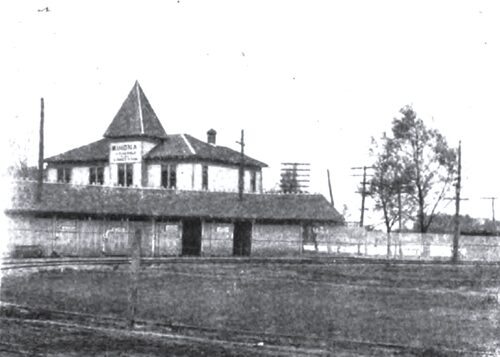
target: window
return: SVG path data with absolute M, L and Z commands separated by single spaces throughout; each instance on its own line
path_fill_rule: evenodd
M 177 177 L 176 170 L 176 165 L 171 164 L 169 165 L 162 165 L 161 170 L 161 186 L 165 188 L 174 189 L 176 188 Z
M 202 189 L 204 190 L 208 190 L 208 166 L 204 165 L 202 167 Z
M 71 181 L 71 168 L 65 167 L 59 167 L 61 168 L 57 168 L 57 182 L 61 182 L 68 183 Z
M 97 184 L 101 185 L 104 184 L 104 167 L 90 167 L 89 172 L 89 184 Z
M 250 182 L 250 186 L 251 192 L 256 192 L 256 171 L 251 171 Z
M 132 186 L 133 182 L 133 166 L 130 164 L 119 164 L 118 167 L 118 184 L 121 186 Z

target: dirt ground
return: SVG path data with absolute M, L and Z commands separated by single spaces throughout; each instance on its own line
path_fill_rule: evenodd
M 478 355 L 500 351 L 500 314 L 497 296 L 500 285 L 499 266 L 477 265 L 464 266 L 438 265 L 331 264 L 253 264 L 248 262 L 243 264 L 172 264 L 143 268 L 140 279 L 137 313 L 138 318 L 170 324 L 180 324 L 232 331 L 239 330 L 282 335 L 307 336 L 316 340 L 322 348 L 332 351 L 344 341 L 402 345 L 417 354 L 444 355 Z M 127 269 L 121 267 L 117 269 L 95 270 L 64 269 L 6 276 L 2 280 L 1 301 L 53 309 L 122 317 L 128 312 L 129 276 Z M 59 341 L 61 348 L 69 344 L 64 339 L 75 339 L 76 346 L 92 355 L 106 348 L 105 341 L 111 341 L 115 355 L 128 351 L 131 345 L 118 336 L 80 338 L 78 333 L 61 336 L 49 329 L 49 335 L 41 338 L 48 343 L 40 347 L 59 353 L 52 341 Z M 226 349 L 219 346 L 185 346 L 181 344 L 179 354 L 167 353 L 176 356 L 221 355 L 262 355 L 262 351 Z M 139 346 L 131 355 L 163 355 L 162 346 L 128 338 Z M 20 337 L 41 333 L 34 325 L 16 327 L 22 331 L 14 340 L 21 345 L 27 343 Z

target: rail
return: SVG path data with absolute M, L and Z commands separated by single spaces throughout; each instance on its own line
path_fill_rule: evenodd
M 133 329 L 127 329 L 127 320 L 121 317 L 96 315 L 48 309 L 32 306 L 24 306 L 0 301 L 0 320 L 16 319 L 21 323 L 42 323 L 64 326 L 75 329 L 94 329 L 102 332 L 111 333 L 118 330 L 131 335 L 142 335 L 146 338 L 153 336 L 172 340 L 187 341 L 194 339 L 202 343 L 214 343 L 251 349 L 260 349 L 270 352 L 288 353 L 296 355 L 322 355 L 334 351 L 376 351 L 383 355 L 398 355 L 407 353 L 418 355 L 430 353 L 421 346 L 415 345 L 404 345 L 374 341 L 343 339 L 335 338 L 326 340 L 322 337 L 273 333 L 258 331 L 187 325 L 178 323 L 150 320 L 137 320 Z M 390 261 L 383 259 L 351 258 L 336 259 L 297 258 L 223 258 L 178 257 L 174 258 L 143 258 L 143 266 L 156 266 L 160 267 L 164 264 L 172 264 L 187 263 L 192 264 L 229 263 L 234 264 L 245 263 L 273 265 L 278 264 L 288 265 L 305 264 L 336 264 L 375 265 L 383 264 L 388 267 L 400 264 L 405 266 L 414 265 L 422 266 L 438 264 L 452 266 L 449 262 L 431 261 Z M 111 266 L 115 268 L 130 263 L 127 257 L 103 258 L 56 258 L 34 259 L 9 259 L 2 262 L 1 268 L 4 272 L 38 268 L 49 268 Z M 284 277 L 286 279 L 298 283 L 330 284 L 363 288 L 363 282 L 355 284 L 335 283 L 323 276 L 317 275 L 308 279 Z M 455 350 L 440 347 L 440 351 L 448 354 L 470 356 L 488 356 L 488 351 Z M 454 291 L 459 294 L 483 294 L 485 293 L 459 291 L 443 288 L 422 288 L 435 293 Z M 414 290 L 418 288 L 406 287 L 385 286 L 382 279 L 372 288 Z M 188 270 L 167 272 L 169 274 L 180 275 L 201 276 Z M 457 267 L 480 264 L 476 262 L 460 262 Z M 222 272 L 216 277 L 227 279 L 231 274 Z M 438 284 L 440 279 L 425 278 L 425 281 Z M 270 277 L 256 279 L 277 279 L 270 268 Z M 409 286 L 423 279 L 410 278 Z M 500 265 L 500 263 L 487 262 L 483 265 Z M 207 274 L 202 276 L 209 278 L 214 277 Z M 1 344 L 8 350 L 7 343 Z
M 26 306 L 0 302 L 0 320 L 11 320 L 20 323 L 34 323 L 71 328 L 75 330 L 88 329 L 106 333 L 118 333 L 132 336 L 155 337 L 184 342 L 196 342 L 210 344 L 218 344 L 228 347 L 237 347 L 247 349 L 290 354 L 297 356 L 325 355 L 332 353 L 355 351 L 361 355 L 376 351 L 381 355 L 393 356 L 406 354 L 417 355 L 428 355 L 425 353 L 442 353 L 460 356 L 488 356 L 488 351 L 476 351 L 445 348 L 441 347 L 439 351 L 415 345 L 409 345 L 348 339 L 330 339 L 326 341 L 320 337 L 300 335 L 270 333 L 249 330 L 213 328 L 149 320 L 136 320 L 133 329 L 127 328 L 128 321 L 123 318 L 112 316 L 101 316 L 66 311 L 34 308 Z M 9 347 L 8 343 L 3 342 L 1 345 Z M 19 348 L 18 344 L 10 347 Z

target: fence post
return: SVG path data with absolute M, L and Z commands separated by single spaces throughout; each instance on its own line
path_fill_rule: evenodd
M 386 234 L 387 244 L 387 259 L 390 259 L 391 257 L 391 232 L 387 232 Z
M 157 237 L 156 220 L 154 217 L 152 220 L 152 234 L 151 243 L 152 247 L 151 251 L 152 257 L 153 257 L 157 256 L 157 252 L 156 254 L 157 248 Z
M 130 256 L 131 260 L 130 265 L 129 307 L 129 323 L 130 327 L 134 326 L 136 311 L 137 311 L 138 289 L 138 285 L 140 269 L 141 259 L 141 238 L 142 234 L 141 229 L 136 229 L 130 246 Z
M 402 236 L 401 232 L 398 232 L 398 237 L 399 253 L 399 258 L 402 259 L 403 259 L 403 253 L 402 244 L 403 244 L 402 240 Z

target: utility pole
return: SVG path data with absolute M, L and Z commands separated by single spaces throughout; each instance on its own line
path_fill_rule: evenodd
M 366 192 L 366 166 L 364 166 L 363 168 L 363 172 L 362 191 L 362 202 L 361 209 L 360 226 L 363 227 L 364 221 L 365 202 Z
M 287 162 L 283 162 L 281 165 L 281 177 L 280 186 L 281 190 L 285 193 L 299 193 L 306 192 L 309 187 L 310 181 L 310 163 Z
M 481 199 L 486 199 L 491 200 L 492 214 L 492 221 L 496 231 L 495 211 L 495 200 L 499 198 L 497 197 L 481 197 Z
M 327 169 L 328 181 L 329 191 L 331 202 L 332 207 L 334 207 L 334 202 L 333 198 L 331 182 L 330 177 L 330 173 L 329 169 Z
M 461 179 L 461 141 L 459 141 L 458 154 L 458 168 L 457 172 L 456 193 L 456 200 L 455 204 L 456 206 L 455 221 L 455 225 L 453 241 L 452 260 L 453 264 L 454 263 L 458 262 L 459 256 L 459 249 L 460 227 L 460 201 Z
M 401 186 L 402 185 L 398 184 L 398 218 L 399 232 L 401 232 L 402 228 L 402 211 L 401 192 Z
M 240 164 L 239 171 L 238 186 L 239 198 L 241 202 L 243 200 L 244 182 L 244 145 L 245 147 L 244 138 L 244 131 L 242 128 L 241 133 L 241 137 L 240 141 L 235 143 L 240 145 L 241 149 Z
M 43 181 L 43 169 L 44 147 L 44 100 L 45 99 L 41 98 L 40 124 L 39 133 L 39 147 L 38 168 L 37 187 L 35 201 L 39 203 L 42 199 Z
M 364 223 L 365 202 L 365 199 L 367 195 L 366 184 L 367 186 L 367 180 L 366 182 L 367 174 L 367 169 L 373 168 L 370 166 L 371 167 L 365 166 L 361 167 L 353 167 L 350 169 L 355 170 L 363 169 L 363 174 L 361 175 L 351 175 L 354 176 L 361 176 L 363 177 L 363 181 L 361 182 L 362 186 L 362 191 L 356 193 L 361 193 L 362 198 L 361 207 L 360 223 L 360 227 L 363 227 Z
M 140 276 L 141 256 L 141 247 L 142 233 L 141 229 L 136 229 L 132 240 L 129 248 L 130 260 L 130 269 L 129 302 L 128 316 L 129 318 L 129 326 L 132 327 L 134 326 L 137 311 L 138 301 L 138 288 Z

